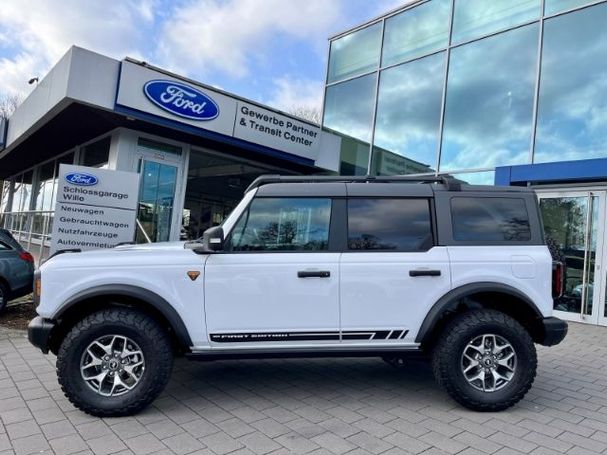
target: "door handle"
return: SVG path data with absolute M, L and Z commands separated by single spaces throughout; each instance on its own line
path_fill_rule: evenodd
M 410 270 L 409 272 L 409 276 L 412 277 L 429 276 L 433 277 L 437 276 L 441 276 L 441 271 L 439 270 Z
M 315 277 L 322 278 L 326 278 L 330 277 L 330 271 L 298 271 L 297 274 L 298 278 L 310 278 Z

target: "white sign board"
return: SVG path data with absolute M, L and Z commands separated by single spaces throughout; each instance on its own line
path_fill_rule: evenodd
M 324 141 L 321 153 L 321 136 L 335 136 L 315 125 L 258 105 L 233 97 L 212 88 L 186 80 L 128 61 L 122 61 L 116 107 L 128 108 L 128 112 L 138 111 L 145 114 L 149 114 L 199 129 L 218 133 L 308 159 L 327 169 L 337 170 L 340 147 L 339 140 Z
M 248 103 L 239 102 L 234 130 L 234 137 L 288 152 L 314 160 L 317 160 L 321 131 L 320 127 L 309 124 Z
M 77 249 L 86 250 L 113 247 L 119 243 L 133 241 L 134 237 L 139 184 L 139 174 L 129 172 L 99 169 L 80 166 L 61 164 L 59 170 L 57 194 L 51 241 L 51 254 L 61 249 Z
M 185 83 L 181 80 L 128 61 L 123 61 L 121 67 L 120 78 L 116 104 L 131 108 L 192 126 L 227 135 L 232 135 L 237 102 L 234 99 L 212 90 L 207 87 Z M 201 109 L 208 111 L 213 104 L 217 111 L 210 118 L 200 114 Z M 201 108 L 201 104 L 206 100 L 207 104 Z

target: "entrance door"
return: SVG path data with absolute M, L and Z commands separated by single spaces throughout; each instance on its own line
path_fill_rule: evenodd
M 140 173 L 140 185 L 137 216 L 136 239 L 138 243 L 171 241 L 179 239 L 182 214 L 181 208 L 183 203 L 183 173 L 185 158 L 182 148 L 178 146 L 145 138 L 139 137 L 134 151 L 132 165 L 133 171 Z
M 567 320 L 590 323 L 605 323 L 605 287 L 607 280 L 602 266 L 605 262 L 603 248 L 605 228 L 605 191 L 569 191 L 561 192 L 539 193 L 539 199 L 547 242 L 551 248 L 553 254 L 566 264 L 563 296 L 554 302 L 555 315 Z
M 176 165 L 157 161 L 145 158 L 141 158 L 139 166 L 139 171 L 141 175 L 139 200 L 137 217 L 138 225 L 136 238 L 138 242 L 160 242 L 169 240 L 173 223 L 175 199 L 178 174 L 178 169 Z

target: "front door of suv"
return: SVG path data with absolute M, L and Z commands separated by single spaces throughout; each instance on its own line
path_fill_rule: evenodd
M 341 322 L 343 343 L 372 345 L 413 344 L 419 328 L 430 307 L 443 295 L 450 291 L 450 272 L 447 248 L 434 246 L 430 198 L 405 198 L 379 197 L 375 198 L 351 197 L 347 204 L 348 218 L 347 251 L 343 253 L 340 266 L 341 282 Z
M 310 344 L 329 344 L 339 342 L 339 252 L 329 252 L 329 237 L 333 199 L 322 197 L 255 197 L 228 234 L 223 252 L 210 255 L 205 266 L 205 306 L 209 340 L 213 348 L 232 348 L 295 347 Z

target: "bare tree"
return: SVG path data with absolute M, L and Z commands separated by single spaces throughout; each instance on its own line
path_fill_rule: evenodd
M 318 107 L 304 106 L 294 106 L 287 111 L 293 115 L 316 124 L 320 125 L 322 120 L 321 116 L 321 112 Z
M 16 108 L 20 105 L 23 100 L 22 96 L 18 94 L 0 94 L 0 119 L 8 119 L 12 114 Z

